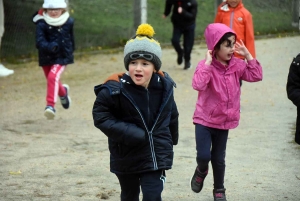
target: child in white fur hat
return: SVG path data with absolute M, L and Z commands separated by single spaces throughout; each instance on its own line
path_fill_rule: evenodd
M 64 109 L 69 109 L 71 102 L 69 95 L 69 86 L 60 82 L 60 77 L 66 67 L 66 65 L 74 62 L 73 53 L 75 46 L 74 42 L 73 29 L 74 20 L 70 16 L 67 10 L 67 5 L 65 0 L 44 0 L 43 7 L 33 16 L 33 21 L 36 25 L 36 46 L 38 50 L 39 58 L 39 66 L 41 66 L 44 72 L 47 82 L 47 91 L 46 102 L 47 102 L 44 114 L 48 119 L 53 119 L 55 116 L 55 104 L 57 100 L 57 96 L 59 96 L 62 105 Z

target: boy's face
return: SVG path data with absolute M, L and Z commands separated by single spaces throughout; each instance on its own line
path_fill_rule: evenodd
M 229 5 L 229 6 L 234 8 L 237 7 L 241 0 L 227 0 L 227 2 Z
M 52 18 L 57 18 L 61 16 L 64 10 L 65 9 L 61 9 L 57 8 L 59 9 L 47 9 L 47 14 Z
M 220 45 L 220 49 L 216 51 L 216 57 L 219 62 L 223 64 L 227 64 L 228 62 L 231 58 L 232 57 L 235 50 L 235 36 L 232 36 L 230 37 Z
M 155 68 L 154 69 L 154 64 L 144 59 L 138 59 L 130 61 L 129 66 L 129 74 L 131 78 L 136 85 L 139 85 L 144 87 L 147 88 L 151 79 L 153 73 Z

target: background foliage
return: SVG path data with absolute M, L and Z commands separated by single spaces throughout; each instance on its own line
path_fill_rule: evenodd
M 75 27 L 76 54 L 89 51 L 96 51 L 118 47 L 122 47 L 129 38 L 134 35 L 135 30 L 134 25 L 134 13 L 139 11 L 134 10 L 134 0 L 69 0 L 69 11 L 71 15 L 75 20 Z M 20 0 L 14 1 L 8 0 L 4 0 L 5 18 L 5 32 L 2 43 L 1 52 L 2 60 L 9 62 L 25 61 L 28 59 L 34 59 L 38 56 L 35 47 L 35 26 L 32 20 L 32 15 L 43 5 L 43 0 Z M 297 28 L 291 26 L 292 20 L 293 0 L 243 0 L 244 5 L 252 13 L 253 17 L 256 36 L 261 35 L 292 32 L 298 32 Z M 163 0 L 148 0 L 147 8 L 148 16 L 148 23 L 154 27 L 156 33 L 155 38 L 162 43 L 170 43 L 172 28 L 170 18 L 162 19 L 165 1 Z M 203 32 L 207 24 L 213 22 L 215 14 L 215 5 L 213 0 L 198 0 L 198 9 L 196 33 L 196 39 L 202 39 Z

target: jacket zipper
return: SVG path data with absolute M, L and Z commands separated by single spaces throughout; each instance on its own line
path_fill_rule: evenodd
M 233 29 L 233 22 L 234 18 L 233 20 L 234 16 L 234 11 L 231 12 L 230 21 L 230 28 Z
M 125 92 L 122 92 L 122 93 L 132 104 L 138 112 L 142 120 L 148 134 L 150 138 L 149 140 L 150 144 L 151 154 L 153 158 L 153 160 L 154 170 L 158 170 L 158 167 L 156 158 L 154 148 L 152 133 L 153 135 L 153 129 L 154 129 L 161 114 L 171 95 L 171 93 L 170 92 L 166 100 L 160 110 L 158 116 L 155 121 L 151 130 L 152 131 L 149 131 L 144 119 L 141 113 L 137 107 L 131 99 Z
M 169 99 L 171 95 L 171 94 L 170 92 L 166 100 L 161 108 L 161 110 L 159 112 L 158 116 L 155 121 L 152 128 L 151 129 L 150 133 L 149 131 L 150 140 L 151 138 L 150 143 L 151 141 L 150 145 L 151 143 L 151 151 L 153 148 L 153 155 L 154 153 L 154 149 L 153 140 L 152 134 L 156 124 L 157 124 L 157 122 L 163 110 Z M 158 168 L 156 158 L 154 154 L 153 156 L 154 160 L 155 160 L 154 169 L 157 170 Z

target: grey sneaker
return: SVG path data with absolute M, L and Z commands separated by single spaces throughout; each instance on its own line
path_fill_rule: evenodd
M 69 91 L 70 89 L 68 85 L 67 84 L 63 84 L 64 87 L 66 91 L 66 95 L 61 97 L 60 98 L 61 103 L 64 109 L 68 109 L 70 107 L 71 103 L 71 98 L 69 96 Z
M 195 170 L 195 172 L 192 178 L 191 179 L 190 183 L 192 191 L 197 192 L 195 193 L 199 193 L 202 190 L 203 186 L 204 180 L 208 173 L 208 170 L 203 173 L 199 171 L 198 165 Z
M 51 106 L 46 106 L 44 113 L 44 116 L 49 120 L 50 120 L 54 119 L 55 115 L 55 109 Z
M 213 191 L 214 201 L 227 201 L 226 198 L 225 191 L 227 190 L 224 188 L 222 189 L 214 189 Z

